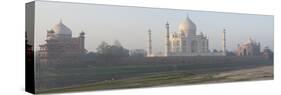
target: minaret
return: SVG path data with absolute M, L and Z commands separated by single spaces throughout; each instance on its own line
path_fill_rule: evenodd
M 82 30 L 79 36 L 80 45 L 80 49 L 84 52 L 85 52 L 85 32 Z
M 149 28 L 148 33 L 148 50 L 147 57 L 151 57 L 152 55 L 152 43 L 151 34 L 151 30 Z
M 165 56 L 169 56 L 170 52 L 170 39 L 169 28 L 169 24 L 167 21 L 166 26 L 166 45 L 165 52 Z
M 226 29 L 223 29 L 222 36 L 222 52 L 224 52 L 225 54 L 226 50 L 226 36 L 225 38 Z
M 58 23 L 62 24 L 62 18 L 60 18 L 60 22 Z

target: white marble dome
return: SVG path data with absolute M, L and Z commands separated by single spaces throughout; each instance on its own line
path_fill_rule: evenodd
M 61 20 L 60 23 L 57 24 L 53 26 L 52 30 L 54 31 L 54 35 L 57 37 L 71 37 L 72 36 L 72 32 L 70 28 L 69 28 L 65 25 L 64 25 Z
M 187 35 L 196 35 L 196 26 L 193 21 L 189 18 L 189 16 L 187 16 L 187 18 L 180 23 L 178 29 L 179 27 L 179 31 Z
M 253 39 L 249 37 L 247 41 L 242 44 L 243 45 L 244 45 L 257 44 L 257 42 L 253 40 Z

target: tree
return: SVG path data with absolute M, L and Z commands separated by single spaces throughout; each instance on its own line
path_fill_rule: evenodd
M 123 47 L 121 43 L 117 40 L 115 40 L 113 44 L 113 46 L 119 47 Z
M 129 55 L 129 50 L 125 49 L 118 40 L 116 40 L 113 45 L 109 45 L 105 42 L 104 41 L 98 46 L 97 51 L 98 55 L 99 55 L 103 57 L 128 57 Z
M 213 48 L 213 52 L 218 52 L 218 50 L 214 49 Z
M 106 54 L 108 50 L 108 49 L 110 46 L 107 42 L 103 41 L 101 43 L 97 48 L 97 53 L 100 54 Z
M 123 47 L 121 43 L 117 40 L 116 39 L 111 47 L 112 52 L 113 56 L 121 57 L 125 57 L 129 56 L 129 50 L 128 50 L 124 48 Z

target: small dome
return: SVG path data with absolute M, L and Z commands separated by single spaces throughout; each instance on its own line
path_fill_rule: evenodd
M 70 36 L 71 38 L 72 34 L 72 31 L 69 29 L 71 28 L 69 28 L 62 23 L 62 21 L 59 22 L 61 23 L 59 23 L 54 26 L 53 26 L 52 30 L 53 30 L 55 35 L 58 37 L 64 36 L 65 37 L 69 37 Z
M 249 39 L 245 42 L 244 41 L 245 46 L 247 44 L 256 44 L 256 40 L 255 42 L 252 38 L 247 38 Z
M 86 32 L 82 31 L 81 30 L 80 35 L 85 35 L 85 33 Z
M 180 23 L 179 26 L 179 31 L 182 32 L 187 35 L 196 35 L 196 26 L 193 22 L 189 17 L 188 15 L 187 18 Z

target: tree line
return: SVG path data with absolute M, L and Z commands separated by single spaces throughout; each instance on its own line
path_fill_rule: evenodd
M 128 57 L 129 55 L 129 50 L 123 47 L 121 43 L 117 40 L 116 39 L 112 45 L 107 43 L 108 42 L 102 41 L 100 45 L 98 45 L 97 49 L 96 47 L 97 52 L 90 52 L 86 55 L 89 57 L 93 57 L 92 58 L 94 57 L 103 58 L 115 58 Z

